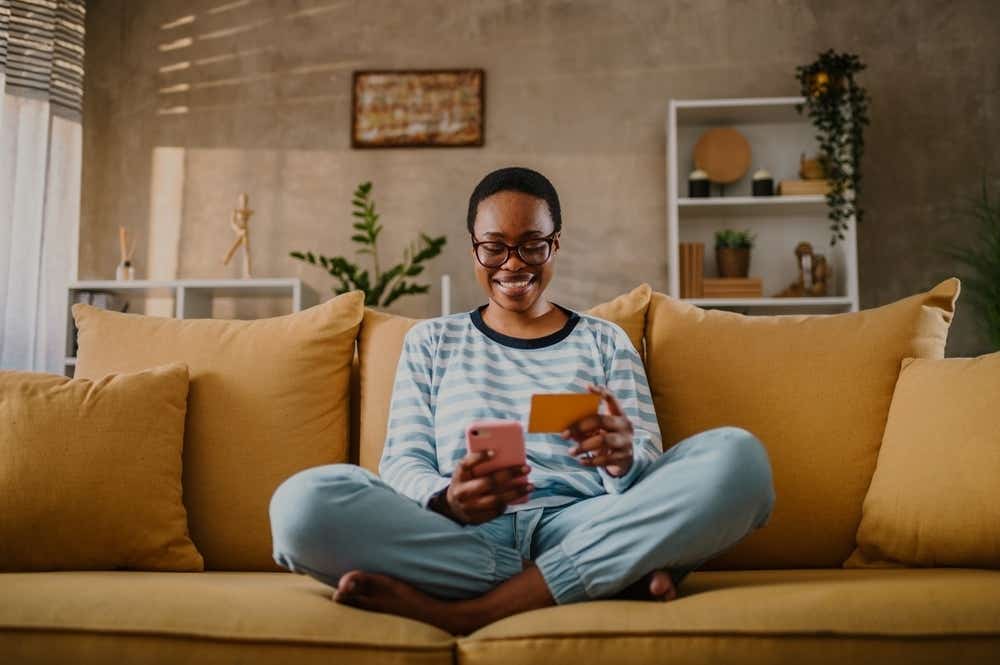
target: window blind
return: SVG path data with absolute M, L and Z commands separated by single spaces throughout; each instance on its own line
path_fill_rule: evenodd
M 45 96 L 53 105 L 78 114 L 82 111 L 85 8 L 85 0 L 0 0 L 0 69 L 5 73 L 7 91 L 11 93 L 26 92 Z

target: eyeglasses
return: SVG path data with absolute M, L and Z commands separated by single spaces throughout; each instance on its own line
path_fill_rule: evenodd
M 535 266 L 543 264 L 550 258 L 553 241 L 559 232 L 554 232 L 548 236 L 528 240 L 512 246 L 498 241 L 478 241 L 472 236 L 473 247 L 478 261 L 486 268 L 497 268 L 503 265 L 509 258 L 511 251 L 515 251 L 519 257 L 525 264 Z

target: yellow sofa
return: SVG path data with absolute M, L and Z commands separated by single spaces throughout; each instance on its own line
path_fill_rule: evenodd
M 907 568 L 891 562 L 869 562 L 865 568 L 841 568 L 853 548 L 866 481 L 848 477 L 817 490 L 817 505 L 839 506 L 837 515 L 824 517 L 823 507 L 790 506 L 769 525 L 683 580 L 677 600 L 666 603 L 606 600 L 549 608 L 507 618 L 461 638 L 416 621 L 367 612 L 330 602 L 331 589 L 313 579 L 285 572 L 225 570 L 198 572 L 88 571 L 0 573 L 0 663 L 380 663 L 543 664 L 620 663 L 996 663 L 1000 657 L 1000 570 L 973 568 Z M 688 379 L 693 389 L 676 392 L 663 378 L 666 346 L 712 372 L 697 350 L 755 355 L 766 365 L 768 353 L 794 354 L 790 340 L 807 335 L 813 345 L 844 338 L 845 331 L 799 317 L 754 321 L 683 305 L 645 288 L 640 322 L 619 303 L 603 311 L 641 339 L 666 446 L 687 426 L 664 405 L 693 395 L 699 379 Z M 366 310 L 351 376 L 351 460 L 371 467 L 376 463 L 392 376 L 403 335 L 414 321 Z M 939 287 L 907 305 L 922 321 L 919 335 L 909 331 L 900 354 L 939 357 L 956 294 Z M 802 491 L 800 450 L 770 447 L 779 505 Z M 870 480 L 878 449 L 852 453 L 851 472 Z M 885 408 L 873 409 L 869 399 L 862 405 L 872 422 L 850 415 L 857 428 L 884 428 Z M 869 336 L 874 322 L 899 310 L 846 320 Z M 722 348 L 733 332 L 759 349 Z M 802 380 L 817 372 L 833 374 L 842 362 L 834 357 L 829 366 L 806 368 Z M 759 384 L 753 388 L 780 412 L 780 397 Z M 879 382 L 871 354 L 857 361 L 870 372 L 865 381 Z M 693 416 L 698 427 L 712 425 L 713 407 Z M 677 336 L 690 334 L 694 325 L 700 341 L 687 349 Z M 676 377 L 688 371 L 671 355 L 669 371 Z M 726 371 L 758 371 L 751 363 L 737 367 L 729 359 Z M 800 443 L 823 460 L 817 439 Z M 759 410 L 741 415 L 740 419 L 767 418 Z M 772 441 L 787 436 L 785 429 L 771 429 Z M 887 336 L 878 342 L 883 349 L 894 344 Z

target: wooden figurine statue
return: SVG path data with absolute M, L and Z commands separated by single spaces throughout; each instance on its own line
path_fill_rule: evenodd
M 831 272 L 825 256 L 821 254 L 814 254 L 811 244 L 807 242 L 800 242 L 796 247 L 795 252 L 799 273 L 797 280 L 780 292 L 775 294 L 774 297 L 821 297 L 827 295 L 827 286 Z
M 224 257 L 223 264 L 227 265 L 241 245 L 244 247 L 243 264 L 243 279 L 251 279 L 251 261 L 249 231 L 248 221 L 254 211 L 248 208 L 248 193 L 241 193 L 238 198 L 237 207 L 233 212 L 229 223 L 238 236 Z

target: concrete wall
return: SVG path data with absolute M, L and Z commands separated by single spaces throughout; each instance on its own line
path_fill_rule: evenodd
M 324 294 L 334 281 L 323 272 L 288 258 L 289 249 L 352 253 L 349 196 L 359 181 L 372 180 L 385 227 L 380 255 L 385 265 L 420 231 L 449 235 L 446 250 L 429 268 L 430 294 L 400 299 L 392 311 L 419 317 L 439 314 L 438 275 L 452 274 L 454 312 L 486 301 L 472 276 L 464 218 L 469 193 L 482 174 L 501 165 L 520 164 L 538 169 L 554 180 L 564 204 L 564 243 L 549 296 L 567 306 L 585 308 L 646 281 L 665 292 L 665 115 L 668 98 L 795 95 L 794 69 L 828 47 L 858 53 L 870 68 L 861 77 L 873 97 L 863 184 L 867 218 L 859 230 L 862 308 L 876 306 L 929 287 L 956 268 L 935 251 L 945 241 L 969 237 L 969 226 L 943 216 L 959 196 L 974 194 L 983 173 L 1000 174 L 997 40 L 1000 12 L 994 1 L 674 1 L 252 0 L 88 0 L 81 278 L 111 278 L 117 257 L 116 227 L 125 223 L 140 234 L 139 276 L 238 277 L 238 264 L 220 265 L 232 236 L 227 221 L 238 191 L 251 192 L 255 269 L 258 276 L 300 276 Z M 351 70 L 365 68 L 440 68 L 481 67 L 487 71 L 485 148 L 352 151 L 349 143 Z M 986 350 L 967 310 L 960 307 L 947 353 L 964 356 Z

